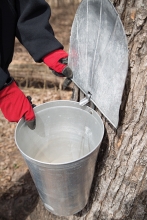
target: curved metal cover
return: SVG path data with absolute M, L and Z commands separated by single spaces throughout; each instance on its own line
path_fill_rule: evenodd
M 110 1 L 106 0 L 83 0 L 79 6 L 74 19 L 71 32 L 70 44 L 69 57 L 69 65 L 73 71 L 73 80 L 76 85 L 86 94 L 91 93 L 91 100 L 103 114 L 111 123 L 115 127 L 117 127 L 119 118 L 119 111 L 128 67 L 128 49 L 127 42 L 123 26 L 119 17 L 115 9 Z

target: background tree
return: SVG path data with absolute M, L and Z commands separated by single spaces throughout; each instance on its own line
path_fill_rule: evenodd
M 81 219 L 96 220 L 94 219 L 105 220 L 147 220 L 147 170 L 146 166 L 147 162 L 147 137 L 146 133 L 147 129 L 147 80 L 147 0 L 112 0 L 113 3 L 122 20 L 128 40 L 129 52 L 129 67 L 120 113 L 120 122 L 117 130 L 114 130 L 108 122 L 103 118 L 105 126 L 105 135 L 100 150 L 96 166 L 95 174 L 92 187 L 89 201 L 86 207 L 79 214 L 68 217 L 58 217 L 51 214 L 44 209 L 40 200 L 33 213 L 29 216 L 27 220 L 32 219 L 67 219 L 72 220 Z M 76 87 L 75 92 L 79 95 Z M 75 94 L 74 99 L 78 98 Z

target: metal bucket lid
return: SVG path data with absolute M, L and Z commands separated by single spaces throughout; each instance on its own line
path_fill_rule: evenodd
M 126 78 L 128 67 L 128 47 L 126 38 L 122 23 L 115 9 L 110 1 L 106 0 L 83 0 L 79 6 L 74 19 L 71 31 L 70 45 L 69 56 L 69 65 L 73 71 L 73 81 L 86 95 L 90 94 L 90 99 L 111 123 L 115 127 L 117 127 L 119 118 L 119 111 Z

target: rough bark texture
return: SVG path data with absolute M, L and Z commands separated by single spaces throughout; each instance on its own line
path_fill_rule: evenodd
M 122 105 L 120 111 L 120 120 L 118 129 L 114 130 L 110 124 L 103 118 L 105 125 L 105 135 L 100 150 L 96 166 L 95 174 L 88 204 L 81 212 L 76 215 L 68 217 L 58 217 L 53 215 L 46 211 L 40 201 L 32 214 L 26 220 L 43 219 L 53 219 L 86 220 L 147 220 L 147 192 L 146 188 L 147 184 L 147 171 L 146 167 L 147 161 L 147 137 L 146 133 L 147 107 L 146 109 L 147 101 L 147 50 L 147 0 L 112 0 L 122 20 L 128 40 L 129 50 L 129 68 L 123 98 Z

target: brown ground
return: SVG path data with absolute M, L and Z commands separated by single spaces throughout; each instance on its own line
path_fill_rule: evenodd
M 24 184 L 24 180 L 22 177 L 27 171 L 28 169 L 21 156 L 15 144 L 14 138 L 14 134 L 16 123 L 9 123 L 3 116 L 0 111 L 0 219 L 18 219 L 13 217 L 12 210 L 9 211 L 10 207 L 5 207 L 11 204 L 14 196 L 15 198 L 17 193 L 17 198 L 19 201 L 19 195 L 22 194 L 22 189 L 21 185 Z M 52 8 L 52 17 L 51 22 L 56 36 L 61 43 L 65 46 L 65 50 L 68 51 L 69 45 L 69 39 L 71 26 L 75 12 L 77 6 L 67 5 L 67 7 L 59 8 Z M 32 96 L 33 102 L 37 105 L 48 101 L 62 99 L 70 99 L 72 92 L 71 88 L 66 91 L 59 89 L 58 84 L 54 85 L 54 83 L 49 82 L 48 88 L 39 88 L 44 86 L 37 80 L 33 79 L 33 86 L 29 87 L 21 87 L 25 94 Z M 30 56 L 20 43 L 16 40 L 15 48 L 15 52 L 13 61 L 11 65 L 12 67 L 12 74 L 15 78 L 15 70 L 13 74 L 13 64 L 15 64 L 15 68 L 21 64 L 29 65 L 30 64 L 36 65 Z M 18 80 L 21 86 L 21 80 L 25 82 L 25 76 Z M 6 213 L 8 209 L 9 213 Z

